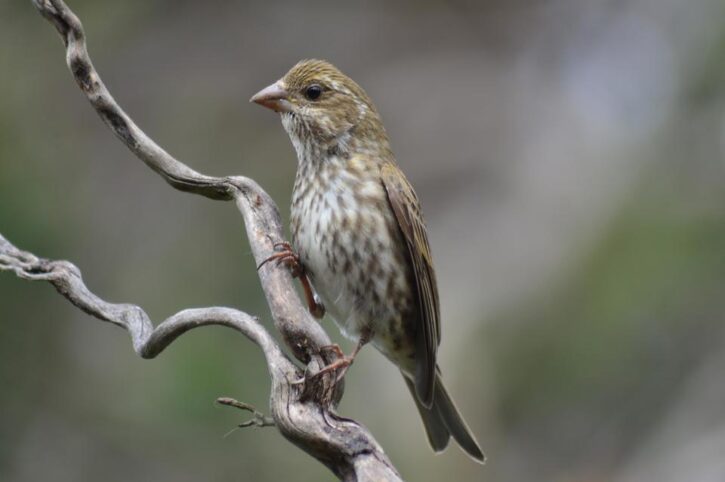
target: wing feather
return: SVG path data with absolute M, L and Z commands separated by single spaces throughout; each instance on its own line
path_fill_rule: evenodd
M 407 246 L 416 284 L 418 307 L 419 329 L 415 379 L 416 391 L 419 399 L 426 407 L 430 407 L 434 397 L 436 370 L 436 353 L 441 337 L 439 300 L 431 253 L 419 200 L 412 187 L 400 169 L 392 161 L 381 166 L 381 177 L 391 206 Z

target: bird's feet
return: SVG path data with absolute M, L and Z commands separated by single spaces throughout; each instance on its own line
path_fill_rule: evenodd
M 296 278 L 302 275 L 304 270 L 298 254 L 294 251 L 288 242 L 277 242 L 273 246 L 275 253 L 264 260 L 257 268 L 258 272 L 266 263 L 275 261 L 276 265 L 285 264 L 290 271 L 291 275 Z
M 317 379 L 326 374 L 334 374 L 331 383 L 333 386 L 341 381 L 344 377 L 349 367 L 353 364 L 357 351 L 353 352 L 350 356 L 344 354 L 339 345 L 334 344 L 320 347 L 320 353 L 327 352 L 333 352 L 337 357 L 334 361 L 323 367 L 317 372 L 310 374 L 306 373 L 304 377 L 293 382 L 293 384 L 303 384 Z
M 276 265 L 283 264 L 290 270 L 290 274 L 295 278 L 299 278 L 303 288 L 309 311 L 315 318 L 319 319 L 323 317 L 325 313 L 325 307 L 313 289 L 311 283 L 298 254 L 292 248 L 288 242 L 280 242 L 273 245 L 275 253 L 263 261 L 257 268 L 257 270 L 261 269 L 267 262 L 274 261 Z
M 344 354 L 339 345 L 333 344 L 324 346 L 319 349 L 320 354 L 327 352 L 333 352 L 337 358 L 333 361 L 316 372 L 311 374 L 307 370 L 301 379 L 291 382 L 296 385 L 299 384 L 303 385 L 302 397 L 308 397 L 312 394 L 317 393 L 322 393 L 320 400 L 330 403 L 333 399 L 336 387 L 343 379 L 347 371 L 364 345 L 368 343 L 373 337 L 373 332 L 370 328 L 363 330 L 356 346 L 351 355 L 347 356 Z M 328 374 L 332 376 L 323 376 Z

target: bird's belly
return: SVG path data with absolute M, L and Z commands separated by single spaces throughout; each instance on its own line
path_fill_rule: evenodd
M 415 327 L 411 326 L 412 288 L 406 260 L 406 247 L 394 221 L 392 212 L 358 205 L 352 210 L 352 203 L 339 202 L 335 193 L 328 193 L 317 199 L 302 200 L 297 207 L 293 206 L 293 242 L 316 290 L 322 299 L 330 315 L 346 337 L 356 341 L 364 331 L 372 331 L 372 343 L 396 364 L 401 365 L 400 357 L 408 359 L 413 351 Z M 326 206 L 316 210 L 316 206 Z

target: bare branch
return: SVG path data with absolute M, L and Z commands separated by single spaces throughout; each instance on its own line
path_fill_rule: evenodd
M 238 401 L 232 398 L 226 397 L 221 397 L 216 400 L 219 404 L 232 407 L 249 412 L 253 415 L 253 418 L 246 421 L 238 425 L 238 428 L 255 427 L 262 427 L 275 426 L 274 419 L 266 416 L 260 412 L 253 406 L 247 403 Z
M 154 358 L 179 336 L 189 330 L 200 326 L 217 325 L 227 326 L 241 332 L 261 348 L 265 356 L 272 382 L 270 401 L 274 423 L 283 435 L 326 465 L 343 480 L 401 480 L 379 445 L 365 428 L 351 420 L 339 418 L 318 400 L 305 399 L 295 382 L 302 374 L 284 354 L 271 336 L 253 316 L 231 308 L 217 307 L 183 310 L 158 325 L 155 329 L 146 313 L 137 305 L 108 303 L 94 294 L 87 288 L 77 267 L 67 261 L 57 261 L 40 258 L 30 252 L 19 250 L 0 234 L 0 271 L 11 271 L 21 278 L 34 281 L 48 281 L 66 298 L 88 314 L 126 329 L 131 336 L 134 349 L 143 358 Z
M 194 328 L 209 325 L 220 325 L 232 328 L 242 333 L 262 349 L 268 362 L 286 370 L 290 376 L 294 376 L 296 368 L 283 354 L 274 340 L 257 319 L 241 311 L 229 308 L 217 307 L 184 310 L 172 316 L 158 325 L 155 329 L 145 311 L 136 305 L 108 303 L 91 292 L 84 283 L 79 268 L 67 261 L 56 261 L 40 258 L 31 253 L 18 249 L 0 234 L 0 271 L 11 270 L 20 278 L 35 281 L 49 281 L 57 291 L 79 308 L 90 315 L 126 329 L 131 336 L 133 348 L 141 357 L 149 359 L 155 357 L 180 335 Z
M 135 155 L 176 189 L 201 195 L 215 200 L 234 200 L 243 216 L 255 261 L 259 264 L 273 252 L 273 245 L 283 240 L 283 231 L 278 210 L 272 199 L 257 183 L 246 177 L 212 177 L 197 172 L 173 157 L 146 135 L 120 107 L 106 88 L 94 67 L 86 49 L 85 35 L 79 18 L 60 0 L 32 0 L 41 14 L 55 26 L 66 46 L 66 61 L 77 83 L 90 102 L 94 109 L 115 134 Z M 306 363 L 319 353 L 319 348 L 331 344 L 330 339 L 303 307 L 291 283 L 289 274 L 272 266 L 268 266 L 260 271 L 260 277 L 276 326 L 298 359 Z
M 43 259 L 17 248 L 0 235 L 0 271 L 13 271 L 19 278 L 48 281 L 65 297 L 88 314 L 126 329 L 131 336 L 134 349 L 143 358 L 153 358 L 184 332 L 199 326 L 222 325 L 238 330 L 259 346 L 265 355 L 271 379 L 270 408 L 275 425 L 285 437 L 327 466 L 342 480 L 399 481 L 400 476 L 370 433 L 357 422 L 339 417 L 331 410 L 329 400 L 338 402 L 343 392 L 340 384 L 332 395 L 325 376 L 315 385 L 295 383 L 302 375 L 256 318 L 235 309 L 219 307 L 184 310 L 167 319 L 155 328 L 144 311 L 136 305 L 108 303 L 91 292 L 84 284 L 79 269 L 69 262 Z M 272 253 L 274 244 L 283 240 L 281 219 L 275 203 L 257 183 L 246 177 L 211 177 L 199 173 L 177 160 L 148 137 L 116 103 L 93 66 L 86 48 L 85 36 L 80 20 L 61 0 L 32 0 L 39 12 L 52 23 L 61 36 L 66 48 L 66 60 L 75 80 L 98 114 L 120 140 L 139 158 L 174 188 L 218 200 L 233 200 L 243 217 L 253 254 L 258 265 Z M 334 360 L 334 352 L 320 349 L 330 344 L 329 337 L 309 314 L 297 295 L 288 272 L 269 264 L 258 272 L 277 329 L 296 358 L 306 364 L 308 372 Z M 263 421 L 269 421 L 255 411 Z

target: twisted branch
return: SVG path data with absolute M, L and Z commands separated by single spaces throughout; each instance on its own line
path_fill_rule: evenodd
M 371 434 L 357 422 L 339 417 L 330 409 L 328 389 L 322 380 L 319 385 L 305 384 L 304 388 L 294 383 L 302 374 L 256 318 L 235 309 L 216 307 L 181 311 L 154 327 L 146 313 L 136 305 L 108 303 L 94 294 L 85 286 L 78 268 L 66 261 L 47 260 L 16 248 L 0 234 L 0 271 L 9 270 L 22 279 L 48 281 L 73 304 L 94 317 L 122 327 L 128 331 L 135 351 L 144 358 L 153 358 L 184 332 L 199 326 L 223 325 L 241 332 L 261 348 L 265 356 L 271 379 L 270 407 L 274 424 L 285 437 L 327 466 L 342 480 L 400 480 L 398 473 Z M 176 189 L 201 195 L 214 200 L 233 200 L 243 217 L 254 258 L 258 265 L 272 253 L 274 244 L 283 239 L 280 216 L 274 201 L 255 181 L 242 176 L 212 177 L 199 173 L 177 160 L 148 137 L 116 103 L 93 66 L 86 48 L 85 36 L 80 20 L 61 0 L 31 0 L 39 12 L 55 26 L 66 47 L 66 61 L 76 81 L 94 109 L 115 134 L 135 155 Z M 276 328 L 296 358 L 313 371 L 333 360 L 320 356 L 320 348 L 330 344 L 330 338 L 312 318 L 297 296 L 289 273 L 270 264 L 259 270 L 259 276 Z M 336 403 L 343 394 L 340 387 L 331 397 Z
M 264 190 L 253 180 L 242 176 L 212 177 L 199 173 L 176 159 L 148 137 L 120 107 L 105 86 L 93 65 L 86 48 L 85 35 L 80 20 L 61 0 L 32 0 L 39 12 L 56 27 L 66 47 L 66 61 L 78 85 L 100 117 L 120 140 L 142 161 L 176 189 L 201 195 L 216 200 L 234 200 L 244 219 L 255 261 L 259 264 L 273 252 L 273 245 L 283 240 L 283 231 L 278 210 L 274 202 Z M 260 277 L 277 329 L 282 333 L 297 359 L 307 364 L 319 352 L 319 348 L 332 342 L 321 327 L 309 316 L 296 295 L 288 273 L 268 265 L 260 271 Z
M 238 310 L 222 307 L 184 310 L 170 317 L 155 328 L 144 310 L 133 304 L 115 304 L 104 301 L 88 289 L 83 280 L 79 268 L 67 261 L 56 261 L 40 258 L 31 253 L 18 249 L 0 234 L 0 270 L 12 271 L 20 278 L 33 281 L 49 281 L 57 291 L 86 313 L 99 319 L 121 327 L 129 332 L 134 350 L 142 357 L 148 359 L 154 358 L 180 335 L 196 327 L 211 325 L 220 325 L 232 328 L 242 333 L 261 348 L 271 369 L 272 365 L 291 377 L 295 376 L 296 368 L 280 349 L 274 340 L 256 318 Z

